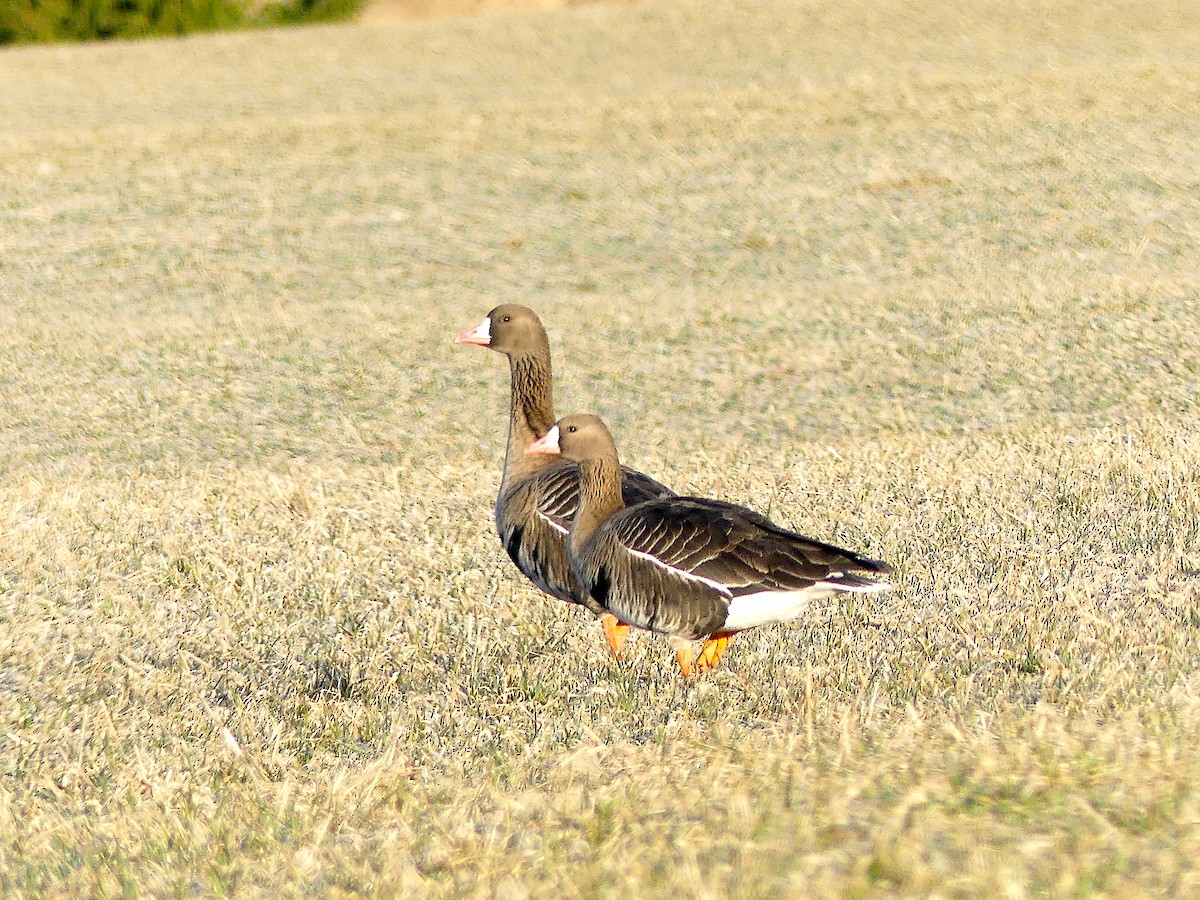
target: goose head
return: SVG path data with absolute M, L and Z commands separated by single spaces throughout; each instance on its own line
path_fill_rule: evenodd
M 515 354 L 538 352 L 548 348 L 548 339 L 541 321 L 533 310 L 518 304 L 503 304 L 496 307 L 475 327 L 457 335 L 455 343 L 481 346 L 510 355 Z
M 557 422 L 544 437 L 530 445 L 526 452 L 530 454 L 557 455 L 576 462 L 611 456 L 615 458 L 617 453 L 614 440 L 602 420 L 593 415 L 579 414 L 564 417 Z

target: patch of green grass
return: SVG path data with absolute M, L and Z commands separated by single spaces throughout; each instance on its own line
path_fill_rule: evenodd
M 0 44 L 44 43 L 177 36 L 198 32 L 229 30 L 244 27 L 331 22 L 349 19 L 362 10 L 362 0 L 275 0 L 265 3 L 248 3 L 241 0 L 11 0 L 0 8 Z

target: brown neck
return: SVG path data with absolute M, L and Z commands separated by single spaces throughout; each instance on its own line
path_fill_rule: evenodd
M 509 434 L 504 475 L 505 481 L 515 474 L 542 467 L 553 459 L 542 456 L 528 456 L 524 452 L 534 441 L 544 436 L 555 423 L 553 408 L 551 366 L 548 351 L 510 355 L 511 390 Z
M 625 507 L 621 487 L 622 477 L 619 462 L 615 455 L 587 459 L 580 463 L 580 501 L 577 513 L 571 529 L 569 541 L 572 547 L 582 547 L 602 522 Z

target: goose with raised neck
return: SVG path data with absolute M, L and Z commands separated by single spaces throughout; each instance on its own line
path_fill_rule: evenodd
M 510 367 L 510 402 L 509 429 L 503 473 L 495 507 L 495 521 L 502 544 L 514 564 L 539 589 L 559 599 L 583 606 L 600 617 L 604 634 L 614 655 L 619 655 L 630 629 L 588 595 L 572 569 L 566 545 L 569 528 L 577 509 L 579 497 L 579 468 L 576 463 L 526 452 L 554 426 L 552 366 L 548 336 L 536 312 L 519 304 L 504 304 L 492 309 L 479 325 L 458 335 L 455 342 L 480 346 L 506 354 Z M 635 470 L 618 468 L 617 490 L 630 504 L 673 494 L 666 486 Z
M 684 675 L 716 666 L 733 634 L 760 625 L 801 619 L 815 601 L 846 593 L 878 593 L 891 586 L 873 576 L 890 571 L 885 563 L 788 531 L 748 508 L 708 498 L 669 496 L 627 505 L 613 484 L 620 463 L 611 433 L 600 419 L 588 414 L 565 417 L 526 450 L 530 454 L 570 459 L 580 466 L 580 500 L 567 543 L 576 576 L 595 602 L 629 625 L 668 635 Z M 704 641 L 698 658 L 694 657 L 692 643 Z

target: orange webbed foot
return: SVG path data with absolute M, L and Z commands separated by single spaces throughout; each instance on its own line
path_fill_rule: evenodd
M 678 663 L 683 676 L 687 678 L 691 676 L 693 672 L 692 660 L 693 656 L 693 652 L 690 646 L 677 649 L 676 654 Z
M 706 670 L 715 668 L 718 664 L 728 645 L 731 634 L 715 634 L 704 642 L 697 664 L 697 669 Z

